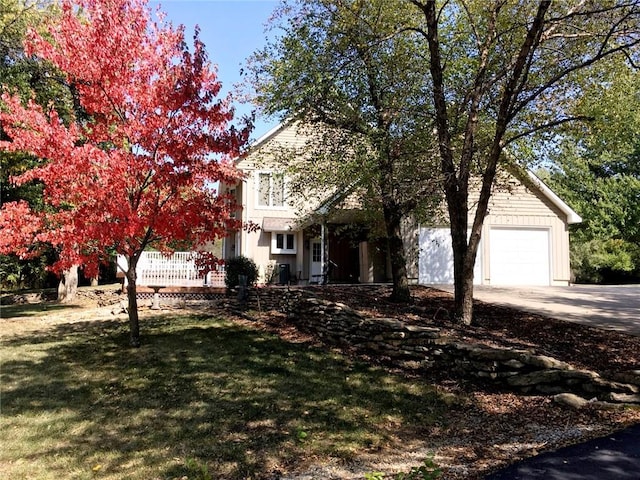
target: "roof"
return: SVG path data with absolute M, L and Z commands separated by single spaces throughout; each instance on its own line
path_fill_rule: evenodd
M 234 159 L 235 164 L 247 157 L 250 153 L 269 141 L 273 137 L 283 129 L 289 125 L 292 121 L 286 121 L 280 123 L 268 131 L 252 143 L 244 154 L 240 155 Z
M 578 214 L 545 184 L 542 180 L 529 170 L 527 171 L 529 179 L 542 194 L 548 199 L 561 211 L 567 216 L 567 222 L 570 224 L 582 223 L 582 219 Z
M 555 206 L 566 215 L 568 224 L 576 224 L 582 222 L 582 218 L 538 177 L 531 171 L 527 169 L 528 180 Z M 322 203 L 316 212 L 325 216 L 329 209 L 351 191 L 357 182 L 355 182 L 344 191 L 339 191 L 335 193 Z M 277 135 L 280 131 L 291 124 L 291 119 L 278 124 L 260 137 L 251 145 L 250 150 L 252 150 L 267 142 L 273 137 Z M 267 231 L 277 231 L 275 230 L 264 230 Z
M 264 216 L 261 229 L 266 232 L 282 232 L 293 231 L 297 230 L 296 219 L 291 218 L 273 217 L 265 217 Z

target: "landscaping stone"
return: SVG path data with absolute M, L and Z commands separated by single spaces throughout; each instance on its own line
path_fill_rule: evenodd
M 577 395 L 570 393 L 561 393 L 553 396 L 554 402 L 568 406 L 575 409 L 579 409 L 583 407 L 589 403 L 589 401 Z
M 607 400 L 612 402 L 619 403 L 632 403 L 636 404 L 640 403 L 640 394 L 628 394 L 612 392 L 605 395 Z
M 484 380 L 505 389 L 524 393 L 554 395 L 554 401 L 578 408 L 586 402 L 581 395 L 587 394 L 603 404 L 616 403 L 640 404 L 640 370 L 629 371 L 603 377 L 597 372 L 577 369 L 567 363 L 531 350 L 504 348 L 466 343 L 442 334 L 439 328 L 411 325 L 394 318 L 369 318 L 342 303 L 334 303 L 313 297 L 309 292 L 298 288 L 265 288 L 251 292 L 247 308 L 257 310 L 277 310 L 285 313 L 288 320 L 299 328 L 319 336 L 328 343 L 348 345 L 359 351 L 392 359 L 395 365 L 411 363 L 413 370 L 420 364 L 423 368 L 446 369 L 458 374 Z
M 557 370 L 539 370 L 531 373 L 512 376 L 507 379 L 507 383 L 512 386 L 520 387 L 521 386 L 530 386 L 542 384 L 551 384 L 559 382 L 561 379 L 561 372 Z
M 613 380 L 629 384 L 640 386 L 640 370 L 630 370 L 632 371 L 621 372 L 615 373 L 612 377 Z
M 571 365 L 565 362 L 560 361 L 551 357 L 546 356 L 542 355 L 525 354 L 518 359 L 526 364 L 545 369 L 572 369 Z

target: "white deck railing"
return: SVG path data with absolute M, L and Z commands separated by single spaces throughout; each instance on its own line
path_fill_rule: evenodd
M 136 269 L 137 279 L 137 285 L 144 286 L 178 286 L 183 287 L 200 286 L 225 287 L 224 279 L 225 275 L 224 266 L 218 266 L 216 270 L 209 272 L 206 276 L 197 269 L 195 259 L 197 254 L 193 252 L 174 252 L 170 257 L 158 252 L 143 252 L 140 258 Z M 120 268 L 126 270 L 127 262 L 125 257 L 119 255 L 117 260 Z

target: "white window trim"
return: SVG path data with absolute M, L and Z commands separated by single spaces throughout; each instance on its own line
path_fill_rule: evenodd
M 256 170 L 254 173 L 255 210 L 288 210 L 289 208 L 287 204 L 288 192 L 288 183 L 286 177 L 282 173 L 284 185 L 283 194 L 284 198 L 283 201 L 284 205 L 280 206 L 266 205 L 260 205 L 260 174 L 270 174 L 270 197 L 269 203 L 271 204 L 273 200 L 273 174 L 280 174 L 280 172 L 275 172 L 271 170 Z
M 287 231 L 279 232 L 275 231 L 271 233 L 271 254 L 297 254 L 297 236 L 295 232 Z M 285 235 L 284 242 L 284 248 L 277 248 L 277 235 Z M 293 249 L 286 249 L 286 235 L 291 235 L 293 239 Z

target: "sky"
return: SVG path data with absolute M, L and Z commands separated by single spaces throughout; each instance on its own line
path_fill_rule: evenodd
M 222 83 L 221 97 L 233 90 L 235 84 L 241 80 L 240 71 L 247 58 L 255 51 L 266 44 L 265 24 L 279 2 L 274 0 L 149 0 L 149 7 L 154 10 L 159 4 L 161 10 L 167 14 L 166 20 L 172 22 L 174 26 L 181 24 L 185 26 L 185 38 L 191 48 L 194 29 L 197 24 L 200 29 L 200 39 L 204 42 L 210 62 L 218 66 L 218 76 Z M 278 120 L 257 117 L 251 139 L 257 139 L 277 124 Z M 252 112 L 253 106 L 243 105 L 236 102 L 236 117 Z

